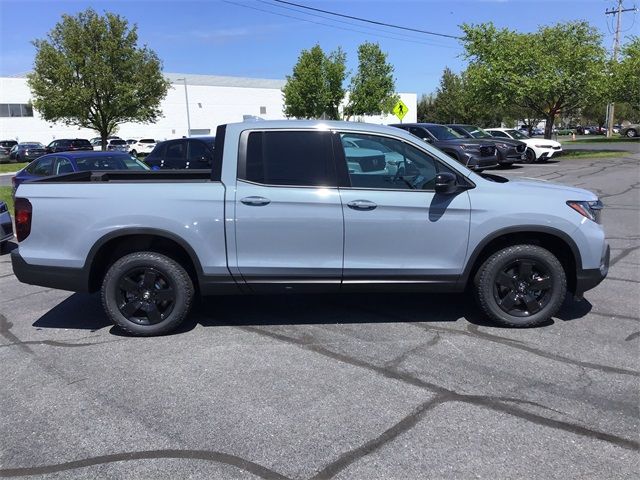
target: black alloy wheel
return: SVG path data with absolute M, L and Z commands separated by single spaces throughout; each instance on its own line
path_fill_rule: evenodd
M 509 264 L 496 275 L 493 291 L 494 298 L 500 309 L 511 316 L 522 317 L 528 317 L 542 310 L 548 303 L 550 299 L 550 293 L 553 286 L 553 280 L 546 267 L 542 264 L 530 259 L 519 259 Z
M 169 316 L 174 307 L 176 299 L 175 286 L 159 271 L 150 267 L 138 267 L 128 271 L 121 276 L 118 283 L 116 298 L 119 310 L 126 319 L 140 325 L 153 325 L 161 322 Z
M 480 306 L 487 316 L 498 324 L 509 327 L 530 327 L 540 325 L 548 321 L 559 309 L 565 297 L 567 288 L 567 277 L 563 266 L 555 255 L 548 250 L 537 245 L 519 244 L 506 247 L 490 255 L 479 268 L 473 280 L 475 287 L 475 294 Z
M 141 251 L 128 254 L 115 261 L 108 269 L 103 279 L 101 290 L 102 301 L 105 311 L 114 324 L 130 334 L 144 336 L 165 334 L 173 330 L 184 321 L 188 314 L 194 295 L 193 282 L 183 265 L 174 259 L 156 252 Z

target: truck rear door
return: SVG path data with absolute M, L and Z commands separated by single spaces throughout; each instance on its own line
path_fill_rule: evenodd
M 257 130 L 242 132 L 240 139 L 235 204 L 235 246 L 237 267 L 243 278 L 254 291 L 267 292 L 290 290 L 300 291 L 320 285 L 325 289 L 340 288 L 343 257 L 343 213 L 337 184 L 332 145 L 332 132 L 312 130 Z

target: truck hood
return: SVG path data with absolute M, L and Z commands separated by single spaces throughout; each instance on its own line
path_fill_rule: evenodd
M 516 191 L 530 194 L 535 193 L 539 195 L 556 195 L 562 197 L 567 200 L 586 201 L 594 201 L 598 199 L 597 195 L 587 190 L 575 187 L 568 186 L 548 181 L 536 179 L 523 178 L 509 180 L 507 184 Z

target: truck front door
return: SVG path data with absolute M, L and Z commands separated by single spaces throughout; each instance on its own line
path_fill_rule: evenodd
M 408 284 L 454 284 L 464 267 L 470 227 L 470 199 L 465 190 L 446 196 L 434 192 L 436 174 L 444 171 L 456 173 L 443 162 L 403 140 L 389 136 L 343 132 L 340 141 L 336 143 L 338 166 L 346 165 L 340 178 L 345 227 L 344 268 L 343 287 L 398 284 L 406 288 Z M 354 145 L 366 145 L 366 154 L 358 155 Z
M 292 131 L 256 130 L 241 133 L 238 167 L 238 178 L 235 195 L 235 254 L 238 272 L 252 290 L 261 292 L 280 291 L 303 291 L 307 288 L 339 289 L 342 271 L 343 251 L 343 213 L 337 185 L 331 133 L 327 131 L 307 130 Z

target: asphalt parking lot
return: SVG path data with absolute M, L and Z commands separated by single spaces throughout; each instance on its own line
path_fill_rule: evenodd
M 97 297 L 22 285 L 13 276 L 8 255 L 0 256 L 0 448 L 0 476 L 45 476 L 49 478 L 285 478 L 297 479 L 532 478 L 639 478 L 640 226 L 640 155 L 622 154 L 620 158 L 597 160 L 568 160 L 493 172 L 507 176 L 534 177 L 595 190 L 605 203 L 604 223 L 613 252 L 609 277 L 580 302 L 568 299 L 557 317 L 545 326 L 531 329 L 501 329 L 485 323 L 471 299 L 463 295 L 395 295 L 244 297 L 214 297 L 200 303 L 188 324 L 178 334 L 154 338 L 130 338 L 109 325 Z

